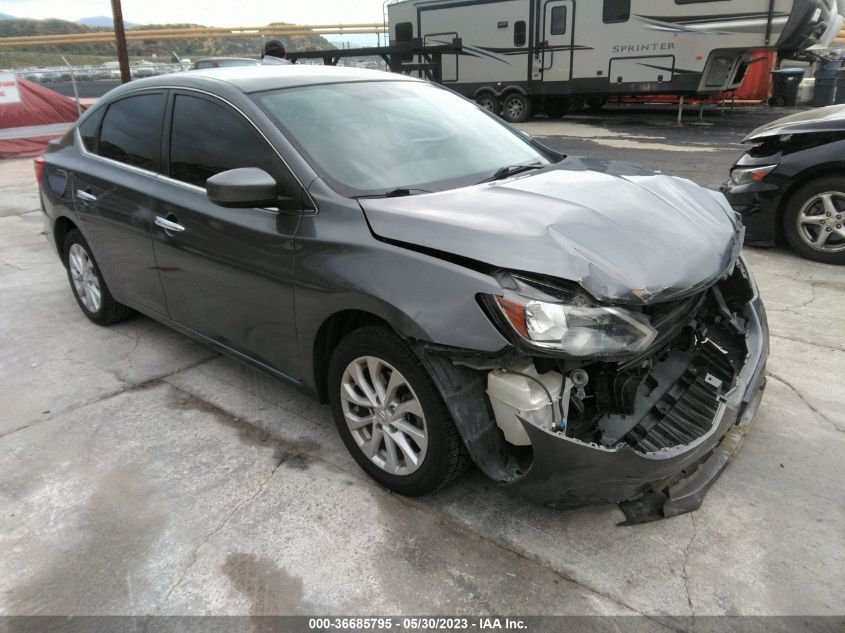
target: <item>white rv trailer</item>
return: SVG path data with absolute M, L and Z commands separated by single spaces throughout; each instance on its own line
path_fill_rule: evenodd
M 827 47 L 845 23 L 845 0 L 399 0 L 387 6 L 391 45 L 419 38 L 424 46 L 449 44 L 459 37 L 462 45 L 459 53 L 442 56 L 442 83 L 514 122 L 524 120 L 532 110 L 544 109 L 549 116 L 562 116 L 572 100 L 585 98 L 592 107 L 600 107 L 608 97 L 650 94 L 702 95 L 738 88 L 750 63 L 752 50 L 775 49 L 787 54 L 815 47 Z

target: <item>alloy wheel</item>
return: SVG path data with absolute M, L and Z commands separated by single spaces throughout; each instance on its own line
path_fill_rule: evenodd
M 495 98 L 488 95 L 479 97 L 476 102 L 479 106 L 486 110 L 490 112 L 497 113 L 497 104 Z
M 74 288 L 83 306 L 91 313 L 98 313 L 102 304 L 102 293 L 99 280 L 91 258 L 83 246 L 76 242 L 69 248 L 68 263 Z
M 514 98 L 509 100 L 507 104 L 507 108 L 509 117 L 513 120 L 518 120 L 523 115 L 524 109 L 524 105 L 522 100 Z
M 797 217 L 798 232 L 802 240 L 813 249 L 823 252 L 840 252 L 845 251 L 845 193 L 839 192 L 824 192 L 816 195 L 809 199 L 802 207 Z
M 416 394 L 401 372 L 383 360 L 373 356 L 365 356 L 357 358 L 348 364 L 341 379 L 341 406 L 344 417 L 355 442 L 367 458 L 380 468 L 391 475 L 404 476 L 415 472 L 422 464 L 426 454 L 428 443 L 428 432 L 424 413 Z

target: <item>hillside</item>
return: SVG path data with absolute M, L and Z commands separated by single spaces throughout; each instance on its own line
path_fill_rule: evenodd
M 202 38 L 187 40 L 147 40 L 128 43 L 129 55 L 135 57 L 169 57 L 174 51 L 181 57 L 216 56 L 258 56 L 260 51 L 260 36 L 238 38 Z M 0 37 L 47 35 L 103 32 L 111 29 L 103 27 L 89 26 L 69 21 L 54 19 L 37 20 L 27 19 L 0 20 Z M 24 53 L 39 53 L 45 55 L 64 53 L 92 56 L 114 56 L 114 46 L 110 44 L 65 44 L 67 45 L 3 48 L 5 61 L 16 56 L 25 57 Z M 319 50 L 336 48 L 323 37 L 316 35 L 279 37 L 289 50 Z M 169 28 L 184 28 L 202 26 L 194 24 L 161 24 L 137 26 L 127 29 L 133 31 Z M 285 23 L 271 23 L 271 25 L 282 25 Z

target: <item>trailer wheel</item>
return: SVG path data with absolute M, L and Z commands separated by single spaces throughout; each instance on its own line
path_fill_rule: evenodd
M 597 112 L 603 109 L 607 102 L 607 97 L 592 97 L 585 100 L 589 109 L 595 112 Z
M 503 105 L 503 118 L 510 123 L 521 123 L 528 119 L 531 113 L 531 104 L 529 98 L 519 93 L 512 93 L 505 98 Z
M 493 93 L 483 93 L 478 95 L 475 100 L 477 105 L 484 109 L 497 115 L 501 113 L 501 104 L 498 98 Z
M 550 118 L 562 118 L 570 111 L 570 103 L 569 99 L 564 97 L 565 98 L 548 98 L 545 100 L 544 107 L 545 114 Z

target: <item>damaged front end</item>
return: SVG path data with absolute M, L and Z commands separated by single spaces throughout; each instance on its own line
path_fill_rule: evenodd
M 536 502 L 558 508 L 571 508 L 593 503 L 620 503 L 631 524 L 697 510 L 707 491 L 740 444 L 761 399 L 768 348 L 767 319 L 753 279 L 744 262 L 739 258 L 717 282 L 669 302 L 619 306 L 596 302 L 574 286 L 502 272 L 495 276 L 504 290 L 500 297 L 479 297 L 489 315 L 513 343 L 504 353 L 492 357 L 416 343 L 416 350 L 438 384 L 467 447 L 479 468 L 492 479 L 509 484 L 518 492 Z

